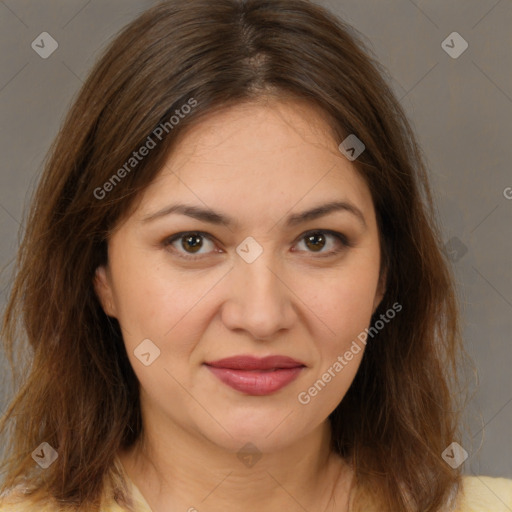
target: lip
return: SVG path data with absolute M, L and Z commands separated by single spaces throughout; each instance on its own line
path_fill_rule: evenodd
M 263 358 L 259 358 L 248 355 L 242 355 L 225 358 L 215 361 L 204 363 L 207 365 L 212 367 L 239 370 L 259 370 L 282 369 L 287 369 L 305 366 L 305 364 L 299 361 L 286 356 L 276 355 L 268 356 Z
M 252 396 L 264 396 L 275 392 L 285 387 L 298 377 L 300 373 L 305 367 L 304 363 L 286 356 L 268 356 L 264 358 L 242 355 L 205 363 L 206 367 L 220 380 L 225 384 L 238 391 Z

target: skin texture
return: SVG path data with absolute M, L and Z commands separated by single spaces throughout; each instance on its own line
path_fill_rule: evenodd
M 119 320 L 130 361 L 141 384 L 141 402 L 144 426 L 143 441 L 120 456 L 125 468 L 154 511 L 195 509 L 199 511 L 322 510 L 346 510 L 352 472 L 348 465 L 330 450 L 330 426 L 326 418 L 343 398 L 358 370 L 363 349 L 305 406 L 297 400 L 298 393 L 308 390 L 366 328 L 384 293 L 379 277 L 380 263 L 379 235 L 370 190 L 351 162 L 342 155 L 319 109 L 299 101 L 270 99 L 242 104 L 217 112 L 182 134 L 159 175 L 145 191 L 139 204 L 116 228 L 109 241 L 109 264 L 96 270 L 95 289 L 107 314 Z M 281 390 L 266 396 L 250 396 L 224 385 L 202 363 L 240 354 L 289 356 L 306 364 L 298 378 Z M 219 211 L 237 222 L 229 228 L 175 213 L 144 223 L 143 218 L 177 202 Z M 348 201 L 362 211 L 364 223 L 349 211 L 340 211 L 287 228 L 286 217 L 332 201 Z M 149 339 L 160 349 L 160 355 L 149 367 L 142 364 L 133 352 L 143 339 Z M 183 239 L 164 244 L 173 234 L 184 232 L 207 232 L 198 253 L 181 244 Z M 235 250 L 248 237 L 253 237 L 264 251 L 253 263 L 247 263 Z M 261 458 L 251 468 L 242 463 L 236 453 L 248 442 L 261 451 Z M 331 234 L 308 246 L 306 233 L 327 229 L 344 234 L 352 245 L 347 248 Z M 182 257 L 188 254 L 199 258 L 193 262 Z M 339 254 L 323 256 L 336 248 Z

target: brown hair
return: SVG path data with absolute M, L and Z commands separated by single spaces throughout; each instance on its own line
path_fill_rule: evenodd
M 367 147 L 354 163 L 366 180 L 373 198 L 380 230 L 387 291 L 371 322 L 398 302 L 404 309 L 368 344 L 359 370 L 346 396 L 331 415 L 334 449 L 352 463 L 361 496 L 372 497 L 382 511 L 438 511 L 460 482 L 460 470 L 453 470 L 441 459 L 441 453 L 458 435 L 458 415 L 453 397 L 461 348 L 456 304 L 450 272 L 440 250 L 440 236 L 421 152 L 403 111 L 384 78 L 386 73 L 369 51 L 356 31 L 327 11 L 304 0 L 172 0 L 148 10 L 122 31 L 98 62 L 77 97 L 52 147 L 30 210 L 25 235 L 19 249 L 15 280 L 4 317 L 2 334 L 16 383 L 18 371 L 22 381 L 0 424 L 9 451 L 3 466 L 8 472 L 3 491 L 24 477 L 35 498 L 49 496 L 62 503 L 98 511 L 98 500 L 119 448 L 132 446 L 142 432 L 138 382 L 127 358 L 118 322 L 106 316 L 92 287 L 95 269 L 106 262 L 109 233 L 129 211 L 160 170 L 178 135 L 214 110 L 267 96 L 301 98 L 322 109 L 338 142 L 354 133 Z M 151 134 L 185 104 L 196 106 L 174 126 L 166 125 L 165 137 L 114 186 L 107 185 Z M 30 453 L 44 440 L 57 450 L 58 458 L 48 469 L 38 472 Z

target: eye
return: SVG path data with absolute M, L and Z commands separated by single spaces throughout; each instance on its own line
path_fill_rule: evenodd
M 328 230 L 314 230 L 316 231 L 311 231 L 301 236 L 299 244 L 304 243 L 307 252 L 312 252 L 318 254 L 322 257 L 329 256 L 340 253 L 344 249 L 351 246 L 351 244 L 347 237 L 341 233 Z
M 171 246 L 173 251 L 177 253 L 180 257 L 191 260 L 195 260 L 205 256 L 215 250 L 215 245 L 211 236 L 203 232 L 183 232 L 175 234 L 163 241 L 164 246 Z M 347 237 L 341 233 L 328 230 L 314 230 L 301 235 L 299 244 L 304 243 L 306 248 L 305 252 L 315 253 L 322 257 L 328 257 L 339 253 L 352 245 Z
M 185 232 L 183 233 L 179 233 L 172 236 L 164 241 L 165 246 L 171 246 L 175 251 L 179 253 L 179 256 L 188 259 L 197 259 L 208 253 L 210 251 L 200 252 L 205 247 L 204 240 L 206 240 L 211 246 L 215 247 L 210 237 L 206 233 L 200 232 Z M 206 248 L 208 249 L 208 244 L 206 244 Z

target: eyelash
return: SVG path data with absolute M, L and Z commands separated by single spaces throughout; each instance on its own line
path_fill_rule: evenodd
M 305 239 L 309 235 L 319 234 L 330 235 L 338 240 L 342 247 L 325 253 L 320 253 L 319 258 L 328 257 L 338 254 L 345 249 L 353 246 L 349 239 L 344 234 L 330 230 L 310 230 L 301 235 L 298 240 L 299 242 Z M 200 231 L 189 231 L 187 232 L 181 232 L 173 235 L 165 239 L 163 243 L 165 247 L 170 246 L 177 240 L 181 239 L 189 235 L 197 235 L 206 238 L 211 241 L 214 242 L 213 238 L 207 233 Z M 193 256 L 192 254 L 176 251 L 179 257 L 189 260 L 198 260 L 208 255 Z M 313 251 L 311 254 L 315 254 Z

